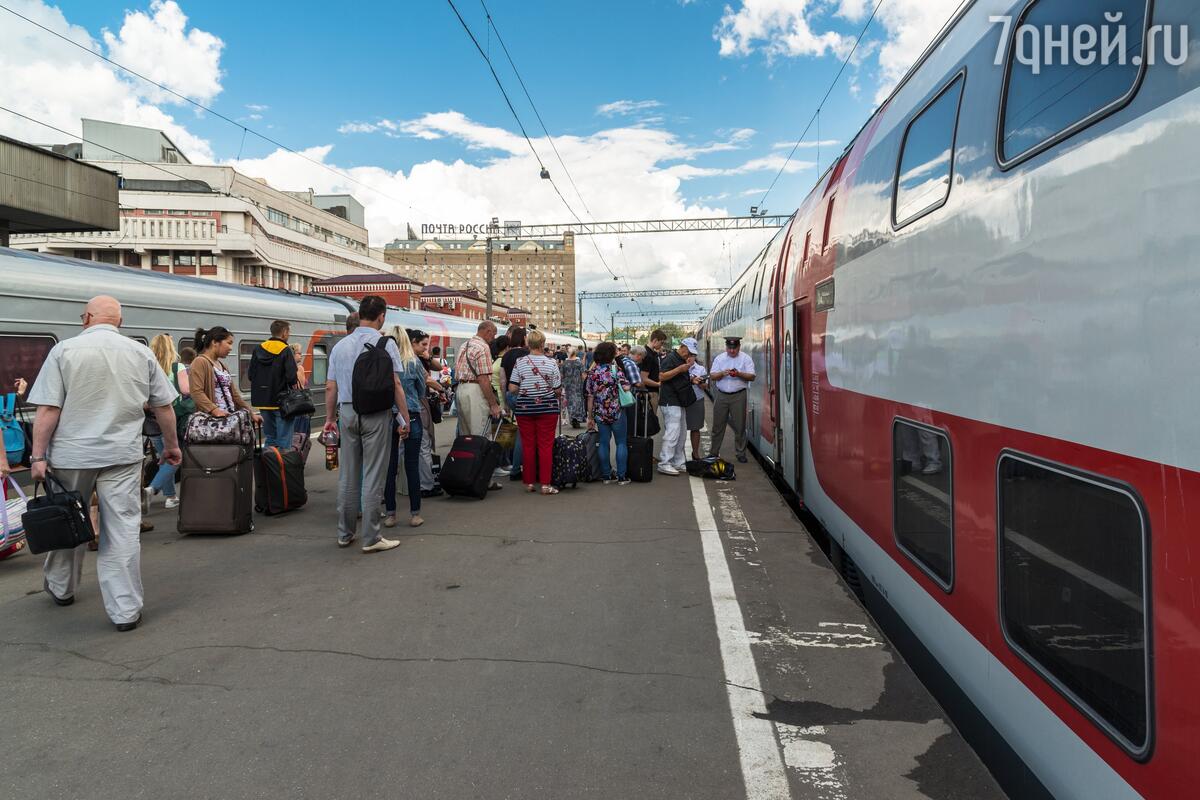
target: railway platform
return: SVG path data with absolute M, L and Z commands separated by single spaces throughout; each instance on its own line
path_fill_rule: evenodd
M 256 533 L 240 537 L 184 537 L 174 532 L 173 513 L 156 505 L 143 543 L 146 619 L 137 632 L 117 635 L 103 613 L 91 561 L 75 605 L 58 608 L 41 592 L 40 559 L 24 555 L 0 564 L 0 664 L 6 737 L 0 763 L 3 796 L 127 797 L 702 798 L 1002 798 L 991 776 L 845 586 L 757 464 L 740 465 L 734 483 L 657 475 L 652 484 L 590 485 L 552 497 L 522 494 L 512 482 L 483 501 L 427 499 L 422 529 L 394 528 L 402 547 L 372 556 L 334 544 L 336 474 L 325 471 L 318 448 L 308 460 L 309 506 L 285 517 L 258 518 Z M 452 420 L 439 431 L 443 453 L 452 435 Z

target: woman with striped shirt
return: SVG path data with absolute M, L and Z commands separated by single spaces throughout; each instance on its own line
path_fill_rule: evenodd
M 534 482 L 541 482 L 541 492 L 547 495 L 559 493 L 551 482 L 553 445 L 559 418 L 562 389 L 561 377 L 556 360 L 544 354 L 545 334 L 535 329 L 528 334 L 527 343 L 529 354 L 519 359 L 509 377 L 508 391 L 516 396 L 514 410 L 524 449 L 524 460 L 522 475 L 528 492 L 535 491 Z

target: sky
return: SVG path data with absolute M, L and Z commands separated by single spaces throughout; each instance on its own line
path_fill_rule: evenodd
M 78 141 L 82 116 L 163 128 L 195 162 L 229 164 L 278 188 L 352 193 L 365 205 L 372 246 L 380 246 L 424 223 L 483 223 L 492 218 L 540 223 L 746 214 L 755 205 L 790 214 L 950 16 L 958 0 L 884 0 L 820 115 L 820 132 L 811 129 L 789 163 L 783 164 L 869 19 L 876 0 L 610 0 L 604 3 L 554 0 L 409 0 L 405 2 L 227 2 L 223 0 L 74 0 L 53 4 L 37 0 L 0 0 L 0 107 L 0 133 L 38 143 Z M 600 236 L 577 240 L 578 287 L 594 291 L 729 285 L 770 237 L 767 231 Z M 234 120 L 224 121 L 100 59 L 100 54 Z M 488 55 L 515 108 L 518 124 L 454 8 Z M 83 46 L 75 48 L 4 10 L 8 7 Z M 532 99 L 532 107 L 501 47 L 501 38 Z M 554 183 L 538 178 L 544 164 Z M 258 136 L 304 154 L 302 158 Z

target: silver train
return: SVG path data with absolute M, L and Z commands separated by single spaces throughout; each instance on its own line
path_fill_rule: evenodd
M 124 318 L 122 333 L 146 344 L 156 334 L 171 333 L 178 347 L 191 346 L 195 330 L 221 324 L 234 334 L 235 344 L 228 368 L 237 369 L 240 390 L 248 394 L 246 373 L 253 348 L 267 336 L 270 322 L 278 318 L 291 323 L 291 342 L 300 344 L 312 388 L 318 389 L 326 383 L 328 353 L 345 332 L 345 317 L 357 308 L 357 302 L 346 298 L 299 294 L 277 290 L 228 284 L 5 248 L 0 248 L 0 391 L 11 391 L 17 378 L 25 378 L 32 385 L 52 345 L 80 332 L 79 316 L 87 300 L 98 294 L 110 294 L 122 302 Z M 447 315 L 389 308 L 385 325 L 424 329 L 451 364 L 459 346 L 474 334 L 478 322 Z M 324 392 L 315 391 L 314 429 L 324 422 Z M 582 339 L 547 333 L 548 343 L 585 347 Z

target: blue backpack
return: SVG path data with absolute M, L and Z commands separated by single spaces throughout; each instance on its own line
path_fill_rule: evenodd
M 25 433 L 20 423 L 15 416 L 16 396 L 13 392 L 0 397 L 0 431 L 3 437 L 3 445 L 8 462 L 13 465 L 20 463 L 23 457 L 26 448 Z

